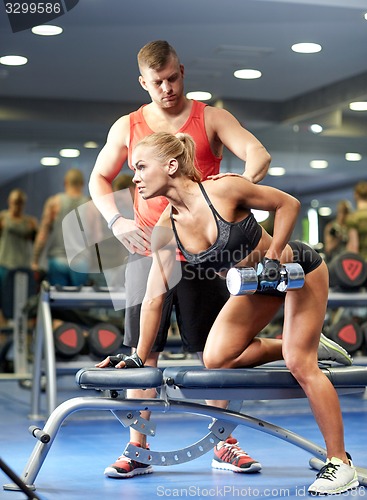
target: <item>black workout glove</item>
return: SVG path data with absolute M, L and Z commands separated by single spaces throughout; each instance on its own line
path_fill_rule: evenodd
M 271 289 L 276 289 L 280 281 L 281 277 L 280 268 L 281 270 L 280 260 L 274 259 L 264 258 L 262 262 L 259 263 L 257 268 L 258 282 L 258 290 L 263 291 Z
M 144 364 L 136 352 L 135 353 L 129 356 L 122 354 L 118 354 L 115 356 L 109 356 L 110 360 L 109 365 L 109 367 L 115 367 L 119 362 L 124 361 L 125 363 L 125 367 L 123 368 L 143 368 Z

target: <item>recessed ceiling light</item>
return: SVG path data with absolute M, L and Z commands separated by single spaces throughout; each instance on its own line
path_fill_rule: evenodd
M 33 34 L 44 36 L 53 36 L 61 34 L 64 31 L 61 27 L 53 25 L 40 25 L 32 28 L 31 30 Z
M 263 75 L 262 74 L 259 70 L 251 69 L 239 69 L 241 70 L 237 70 L 234 72 L 234 76 L 239 79 L 255 79 L 259 78 Z
M 291 49 L 295 52 L 300 53 L 316 53 L 321 51 L 322 49 L 321 45 L 314 43 L 302 42 L 304 43 L 297 43 L 293 45 L 292 45 Z
M 357 102 L 352 102 L 349 104 L 349 108 L 354 111 L 367 111 L 367 101 L 355 101 Z
M 210 100 L 212 98 L 212 94 L 208 92 L 202 91 L 195 91 L 191 92 L 187 92 L 186 97 L 189 99 L 193 99 L 197 100 L 202 101 Z
M 364 15 L 364 19 L 367 20 L 367 11 Z
M 19 66 L 24 65 L 29 61 L 26 57 L 14 55 L 10 55 L 6 56 L 0 57 L 0 63 L 4 65 L 13 66 Z
M 325 217 L 330 216 L 332 213 L 332 211 L 330 207 L 326 207 L 320 207 L 318 210 L 319 215 Z
M 325 160 L 312 160 L 310 163 L 311 168 L 318 169 L 324 169 L 328 167 L 328 162 Z
M 360 161 L 362 159 L 362 155 L 358 153 L 346 153 L 345 155 L 345 159 L 348 161 Z
M 282 176 L 284 175 L 286 171 L 285 168 L 281 167 L 270 167 L 268 171 L 268 174 L 272 176 Z
M 85 142 L 83 146 L 88 149 L 91 149 L 98 148 L 98 144 L 94 141 L 89 141 Z
M 320 133 L 323 131 L 323 127 L 321 125 L 314 123 L 316 124 L 313 124 L 309 127 L 311 132 L 315 134 L 319 134 Z
M 80 151 L 77 149 L 63 149 L 59 151 L 60 156 L 70 158 L 74 158 L 79 156 L 80 155 Z
M 42 159 L 41 157 L 40 163 L 45 166 L 56 166 L 60 164 L 60 159 L 56 157 L 43 157 Z

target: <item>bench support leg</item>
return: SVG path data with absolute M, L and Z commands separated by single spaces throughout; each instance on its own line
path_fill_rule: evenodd
M 161 399 L 129 400 L 122 400 L 106 398 L 86 397 L 79 397 L 67 401 L 58 406 L 52 413 L 46 422 L 43 432 L 49 435 L 50 439 L 48 443 L 37 442 L 21 476 L 22 481 L 31 489 L 35 489 L 34 482 L 58 432 L 64 420 L 74 412 L 84 410 L 108 410 L 112 412 L 131 411 L 141 411 L 183 413 L 199 415 L 214 419 L 214 421 L 210 426 L 210 433 L 198 442 L 185 449 L 169 452 L 169 459 L 162 460 L 162 453 L 139 449 L 137 450 L 130 448 L 129 453 L 139 452 L 139 462 L 152 463 L 148 455 L 154 455 L 159 461 L 154 463 L 161 465 L 177 464 L 193 460 L 213 447 L 215 443 L 226 438 L 237 425 L 243 425 L 284 440 L 308 452 L 319 460 L 316 464 L 322 462 L 327 458 L 325 449 L 295 433 L 265 421 L 228 409 L 227 410 L 203 404 L 181 401 L 166 401 Z M 367 485 L 367 477 L 366 470 L 358 468 L 361 484 Z M 17 489 L 12 485 L 4 485 L 4 489 Z M 167 453 L 163 454 L 167 457 Z

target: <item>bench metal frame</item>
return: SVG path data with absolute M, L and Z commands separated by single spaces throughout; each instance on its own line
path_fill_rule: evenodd
M 200 379 L 197 387 L 176 384 L 170 367 L 163 372 L 157 368 L 147 367 L 141 370 L 91 369 L 80 370 L 76 376 L 78 384 L 83 388 L 105 391 L 108 386 L 110 396 L 89 396 L 73 398 L 62 403 L 53 411 L 43 428 L 32 432 L 38 440 L 23 471 L 21 479 L 31 489 L 35 489 L 34 482 L 63 423 L 70 415 L 78 411 L 99 410 L 110 411 L 124 426 L 133 428 L 144 434 L 154 437 L 155 433 L 154 423 L 141 417 L 140 412 L 192 414 L 205 416 L 212 420 L 208 426 L 209 430 L 200 440 L 185 448 L 166 452 L 145 450 L 129 444 L 123 453 L 141 462 L 161 466 L 168 466 L 187 462 L 195 459 L 213 448 L 216 443 L 227 438 L 233 431 L 237 425 L 243 425 L 286 441 L 312 454 L 310 466 L 320 470 L 326 457 L 326 450 L 317 444 L 289 430 L 241 412 L 242 401 L 249 400 L 305 398 L 305 394 L 287 370 L 274 367 L 232 370 L 230 375 L 245 377 L 243 386 L 223 387 L 223 377 L 218 376 L 218 370 L 207 370 L 195 367 L 185 368 L 174 368 L 178 374 L 182 370 L 193 376 L 205 372 L 210 375 L 214 383 L 209 387 L 202 386 Z M 350 374 L 356 374 L 361 379 L 359 383 L 340 382 L 335 381 L 334 385 L 339 394 L 363 393 L 367 382 L 367 367 L 353 367 L 334 369 L 336 375 L 346 373 L 346 380 L 350 380 Z M 137 399 L 119 399 L 117 390 L 123 392 L 129 388 L 151 388 L 156 387 L 160 394 L 157 398 Z M 224 409 L 206 405 L 203 399 L 230 400 L 228 408 Z M 360 484 L 367 485 L 367 469 L 357 467 Z M 263 375 L 271 379 L 271 386 L 259 383 L 259 378 Z M 19 490 L 15 484 L 6 484 L 4 490 Z M 324 368 L 333 382 L 333 368 Z M 281 385 L 278 390 L 274 389 L 278 378 Z M 142 384 L 143 377 L 148 383 Z M 83 374 L 88 377 L 83 382 Z

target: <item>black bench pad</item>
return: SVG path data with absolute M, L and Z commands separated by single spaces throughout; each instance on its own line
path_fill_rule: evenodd
M 86 389 L 114 390 L 129 389 L 159 388 L 163 383 L 163 373 L 159 368 L 147 367 L 134 369 L 98 368 L 81 368 L 76 374 L 76 382 L 81 388 Z
M 221 369 L 211 370 L 200 367 L 169 367 L 164 370 L 163 375 L 166 384 L 186 388 L 251 388 L 294 388 L 299 386 L 296 380 L 291 374 L 288 369 L 284 367 L 272 366 L 267 366 L 263 366 L 254 368 L 232 369 Z M 349 367 L 333 367 L 321 368 L 336 388 L 366 387 L 367 383 L 367 367 L 363 366 L 353 366 Z
M 132 388 L 159 388 L 163 383 L 185 388 L 216 388 L 220 389 L 233 388 L 294 388 L 299 387 L 297 382 L 286 367 L 265 366 L 240 369 L 222 369 L 210 370 L 200 366 L 174 367 L 168 367 L 162 372 L 159 368 L 145 367 L 141 369 L 91 368 L 83 368 L 76 373 L 76 381 L 79 386 L 87 389 L 118 390 Z M 352 366 L 350 367 L 333 367 L 321 368 L 336 388 L 362 388 L 367 386 L 367 366 Z

